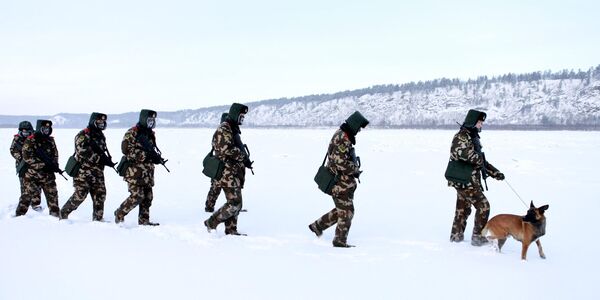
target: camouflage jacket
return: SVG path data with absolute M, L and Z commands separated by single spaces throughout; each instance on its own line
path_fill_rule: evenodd
M 10 147 L 10 152 L 13 157 L 16 161 L 16 166 L 22 159 L 22 151 L 24 143 L 26 139 L 26 138 L 19 135 L 19 134 L 15 134 L 12 143 Z
M 450 160 L 461 160 L 472 164 L 474 167 L 471 177 L 471 181 L 466 185 L 456 182 L 448 181 L 448 186 L 464 189 L 478 189 L 482 190 L 481 179 L 481 170 L 484 162 L 483 157 L 480 152 L 476 151 L 473 138 L 469 135 L 469 129 L 463 128 L 454 136 L 450 151 Z M 488 175 L 494 178 L 500 173 L 493 165 L 488 162 L 487 161 L 486 168 Z
M 144 149 L 140 141 L 138 136 L 145 133 L 142 132 L 148 131 L 149 139 L 151 143 L 155 143 L 155 136 L 152 130 L 141 129 L 136 125 L 128 130 L 125 134 L 121 144 L 121 148 L 122 152 L 130 163 L 130 165 L 123 179 L 130 184 L 135 185 L 145 185 L 154 186 L 154 171 L 155 167 L 153 163 L 152 163 L 148 154 Z
M 90 176 L 97 177 L 103 177 L 104 165 L 100 163 L 101 154 L 93 149 L 97 146 L 99 149 L 105 151 L 107 147 L 104 134 L 98 130 L 90 130 L 89 128 L 85 128 L 76 135 L 74 140 L 75 144 L 75 158 L 80 164 L 80 168 L 78 173 L 73 180 L 80 181 L 87 181 L 86 178 Z M 92 147 L 92 142 L 96 145 Z
M 338 129 L 333 136 L 328 147 L 328 159 L 327 168 L 333 173 L 339 176 L 339 180 L 338 184 L 347 189 L 356 186 L 356 180 L 353 175 L 359 172 L 359 167 L 353 160 L 350 153 L 353 148 L 353 146 L 347 133 L 340 129 Z
M 36 180 L 47 180 L 45 179 L 53 180 L 56 178 L 54 172 L 44 170 L 45 164 L 43 160 L 36 153 L 37 149 L 42 149 L 43 152 L 58 165 L 58 151 L 53 137 L 36 137 L 36 133 L 28 137 L 24 142 L 22 154 L 24 159 L 28 166 L 28 169 L 24 176 L 25 179 Z
M 236 187 L 243 188 L 245 179 L 245 167 L 243 163 L 245 156 L 241 149 L 235 145 L 234 135 L 239 134 L 239 132 L 234 132 L 234 130 L 228 122 L 222 122 L 215 132 L 212 139 L 212 145 L 216 157 L 225 163 L 225 167 L 221 178 L 217 183 L 217 187 Z

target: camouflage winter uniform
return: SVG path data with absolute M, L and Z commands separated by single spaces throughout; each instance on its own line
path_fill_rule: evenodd
M 209 212 L 213 212 L 217 200 L 221 192 L 222 188 L 217 186 L 217 180 L 212 179 L 211 181 L 211 185 L 209 190 L 205 204 L 205 211 Z
M 352 159 L 351 154 L 353 147 L 350 136 L 342 130 L 338 129 L 332 138 L 328 148 L 328 162 L 327 166 L 329 170 L 338 176 L 339 180 L 332 190 L 332 198 L 336 207 L 318 219 L 311 225 L 316 227 L 317 233 L 327 229 L 337 223 L 333 244 L 346 245 L 348 234 L 354 214 L 353 198 L 357 185 L 355 176 L 359 171 L 359 167 Z
M 121 149 L 130 164 L 123 179 L 128 183 L 128 188 L 130 195 L 120 206 L 115 212 L 116 221 L 122 221 L 125 216 L 139 204 L 139 210 L 138 223 L 144 225 L 150 222 L 149 210 L 153 199 L 154 173 L 155 166 L 151 160 L 149 155 L 145 150 L 139 138 L 143 135 L 149 139 L 150 143 L 155 144 L 155 135 L 152 130 L 136 125 L 128 130 L 125 134 L 121 144 Z
M 225 163 L 225 167 L 221 178 L 215 181 L 214 187 L 223 188 L 227 202 L 206 221 L 209 228 L 216 228 L 221 222 L 225 222 L 225 230 L 226 234 L 233 233 L 237 233 L 237 223 L 238 215 L 242 207 L 242 195 L 241 191 L 243 187 L 245 179 L 245 168 L 244 163 L 245 155 L 241 149 L 235 144 L 235 139 L 239 139 L 240 130 L 238 126 L 226 121 L 220 124 L 213 136 L 212 143 L 216 157 Z
M 16 167 L 23 158 L 22 153 L 23 146 L 26 138 L 18 134 L 15 134 L 10 149 L 11 154 L 15 160 L 15 165 Z M 41 202 L 41 197 L 31 198 L 31 207 L 35 209 L 40 208 Z M 25 194 L 25 189 L 23 177 L 19 176 L 21 196 L 18 202 L 25 201 L 22 199 Z
M 61 216 L 65 218 L 81 204 L 86 198 L 89 192 L 93 202 L 93 220 L 98 221 L 103 220 L 104 208 L 104 204 L 106 197 L 106 189 L 104 175 L 104 165 L 101 160 L 101 153 L 107 149 L 105 137 L 103 133 L 97 129 L 91 129 L 88 127 L 78 133 L 75 137 L 75 158 L 80 164 L 79 171 L 73 179 L 73 185 L 75 190 L 73 194 L 61 209 Z
M 451 241 L 462 241 L 464 238 L 464 233 L 467 219 L 471 212 L 471 205 L 476 208 L 475 223 L 473 230 L 473 240 L 480 239 L 482 230 L 488 219 L 490 210 L 490 206 L 488 201 L 483 193 L 483 189 L 481 181 L 481 172 L 484 162 L 478 134 L 472 134 L 468 128 L 462 127 L 460 131 L 454 136 L 450 152 L 450 160 L 459 160 L 467 162 L 474 166 L 470 182 L 466 184 L 448 181 L 448 185 L 454 187 L 457 191 L 457 200 L 454 220 L 450 237 Z M 486 168 L 488 175 L 497 179 L 503 179 L 503 175 L 492 165 L 488 161 Z
M 28 165 L 28 169 L 23 178 L 23 184 L 25 187 L 25 194 L 20 200 L 16 212 L 16 216 L 24 215 L 27 211 L 29 206 L 34 199 L 41 199 L 41 190 L 43 190 L 51 216 L 59 217 L 59 212 L 58 195 L 54 172 L 48 169 L 49 167 L 36 154 L 37 149 L 41 149 L 58 166 L 58 151 L 53 137 L 48 136 L 44 137 L 40 135 L 36 134 L 29 136 L 26 140 L 23 146 L 23 158 Z

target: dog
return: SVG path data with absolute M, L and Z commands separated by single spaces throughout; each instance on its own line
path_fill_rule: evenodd
M 545 204 L 537 209 L 531 200 L 530 208 L 525 216 L 521 216 L 509 214 L 503 214 L 497 215 L 488 221 L 482 232 L 482 234 L 495 244 L 495 240 L 497 240 L 497 251 L 500 252 L 509 235 L 522 243 L 521 259 L 526 260 L 527 251 L 531 243 L 536 242 L 539 252 L 540 257 L 544 259 L 546 258 L 539 238 L 545 234 L 546 220 L 544 213 L 550 206 Z

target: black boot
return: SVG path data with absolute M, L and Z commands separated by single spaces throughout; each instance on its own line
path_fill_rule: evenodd
M 318 237 L 321 237 L 323 232 L 318 227 L 316 224 L 317 223 L 310 223 L 312 224 L 308 225 L 309 229 Z

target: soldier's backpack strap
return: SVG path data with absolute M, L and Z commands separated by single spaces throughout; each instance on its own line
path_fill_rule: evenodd
M 327 159 L 328 155 L 328 154 L 327 152 L 322 163 L 322 166 L 325 166 L 325 163 Z

